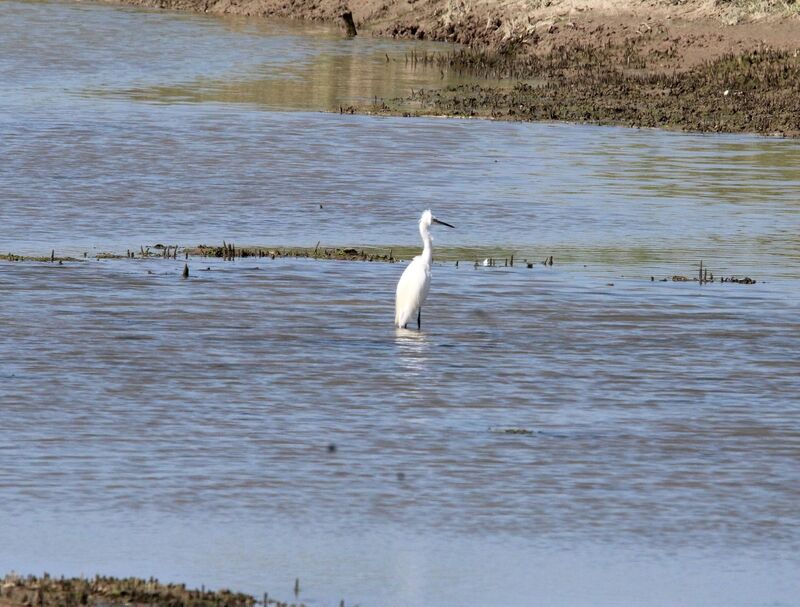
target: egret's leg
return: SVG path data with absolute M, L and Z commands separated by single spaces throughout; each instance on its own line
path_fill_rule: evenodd
M 421 328 L 421 306 L 418 310 L 418 319 L 417 317 L 418 325 L 418 330 L 422 329 Z

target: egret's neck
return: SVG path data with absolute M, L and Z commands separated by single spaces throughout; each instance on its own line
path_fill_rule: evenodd
M 420 223 L 419 229 L 423 242 L 423 248 L 422 255 L 423 259 L 429 263 L 432 258 L 432 238 L 430 232 L 429 226 L 424 224 Z

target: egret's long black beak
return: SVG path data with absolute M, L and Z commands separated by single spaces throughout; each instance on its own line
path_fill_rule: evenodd
M 446 226 L 452 228 L 454 228 L 454 226 L 450 224 L 437 219 L 438 218 L 433 217 L 432 220 L 432 222 L 438 224 Z

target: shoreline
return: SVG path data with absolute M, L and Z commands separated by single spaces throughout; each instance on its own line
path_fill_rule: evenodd
M 442 69 L 477 75 L 479 84 L 420 90 L 405 98 L 379 100 L 378 104 L 342 107 L 341 112 L 416 117 L 469 117 L 519 121 L 549 121 L 715 133 L 745 133 L 800 138 L 800 1 L 746 2 L 742 0 L 686 0 L 678 5 L 662 0 L 605 0 L 601 2 L 566 0 L 532 2 L 489 0 L 416 0 L 412 2 L 366 0 L 350 6 L 361 35 L 454 42 L 463 46 L 460 50 L 422 58 Z M 341 0 L 297 0 L 291 3 L 266 0 L 106 0 L 111 4 L 214 14 L 338 23 L 345 35 L 341 15 L 349 6 Z M 489 78 L 507 83 L 503 87 L 489 82 Z
M 12 572 L 0 579 L 0 607 L 58 607 L 84 605 L 102 605 L 106 607 L 171 607 L 177 605 L 188 607 L 252 607 L 256 605 L 281 607 L 289 604 L 269 598 L 266 592 L 261 600 L 247 594 L 227 590 L 190 589 L 184 584 L 162 583 L 155 579 L 119 578 L 98 575 L 93 578 L 53 578 L 46 572 L 40 577 L 34 575 L 22 576 Z

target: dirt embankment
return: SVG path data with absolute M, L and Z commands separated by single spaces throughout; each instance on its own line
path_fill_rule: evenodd
M 689 129 L 694 130 L 800 134 L 800 0 L 358 0 L 117 0 L 129 4 L 215 13 L 339 22 L 344 11 L 351 10 L 362 35 L 454 41 L 470 49 L 439 59 L 443 67 L 529 82 L 515 87 L 478 86 L 417 92 L 414 99 L 388 100 L 376 107 L 350 110 L 395 113 L 460 115 L 529 120 L 547 119 Z
M 731 53 L 741 52 L 764 46 L 792 51 L 800 48 L 800 0 L 351 0 L 163 0 L 116 0 L 128 4 L 175 10 L 189 10 L 209 13 L 288 18 L 317 21 L 338 22 L 344 10 L 352 11 L 357 27 L 371 35 L 448 41 L 491 51 L 508 51 L 544 55 L 560 47 L 577 45 L 604 48 L 635 46 L 642 54 L 653 55 L 652 68 L 681 69 Z

